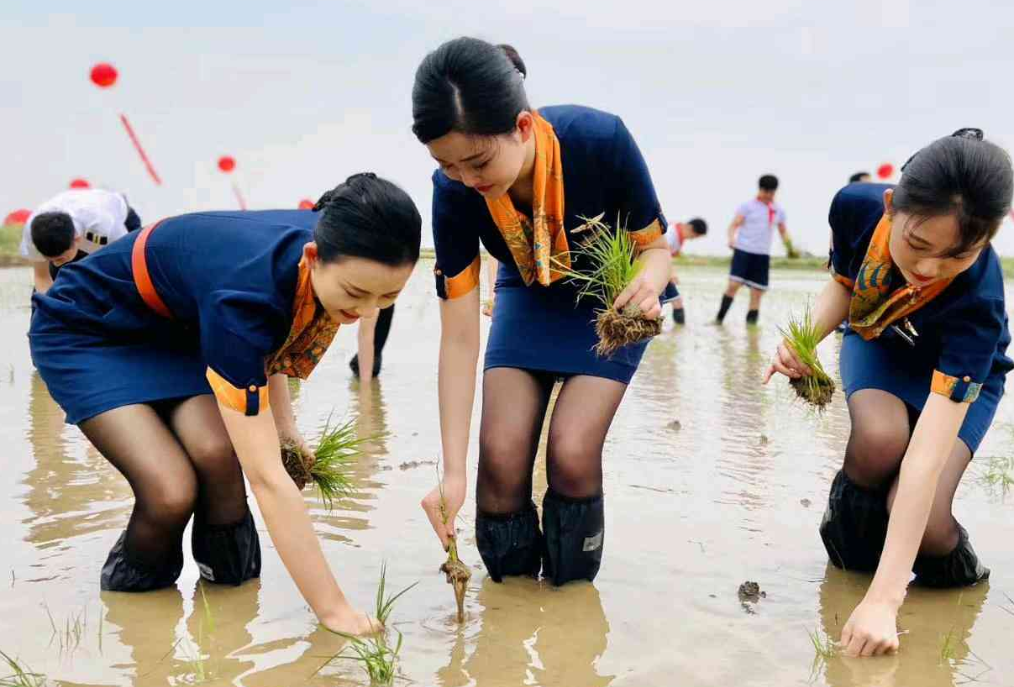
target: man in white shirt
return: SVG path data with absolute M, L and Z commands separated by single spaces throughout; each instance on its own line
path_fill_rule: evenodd
M 686 241 L 702 237 L 707 234 L 707 223 L 701 218 L 694 218 L 685 223 L 674 222 L 668 226 L 665 236 L 672 258 L 678 258 L 682 253 L 682 249 Z M 672 317 L 676 325 L 682 325 L 686 324 L 683 297 L 679 295 L 672 301 L 673 305 Z M 678 294 L 678 279 L 674 264 L 670 281 Z
M 141 221 L 137 214 L 128 204 L 123 194 L 99 189 L 73 189 L 61 193 L 42 204 L 34 211 L 25 224 L 20 253 L 34 263 L 34 278 L 36 291 L 43 294 L 50 288 L 60 267 L 84 258 L 141 226 Z
M 776 227 L 788 252 L 793 253 L 792 245 L 787 231 L 785 212 L 774 200 L 779 181 L 774 175 L 764 175 L 759 180 L 759 189 L 757 197 L 740 205 L 729 228 L 729 245 L 734 251 L 728 286 L 716 319 L 717 325 L 722 323 L 740 287 L 746 284 L 751 290 L 750 305 L 746 319 L 748 324 L 757 324 L 761 297 L 768 288 L 771 244 Z

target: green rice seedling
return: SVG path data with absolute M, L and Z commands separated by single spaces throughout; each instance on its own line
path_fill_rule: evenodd
M 441 566 L 439 570 L 445 573 L 447 583 L 452 585 L 457 606 L 457 619 L 459 623 L 464 622 L 464 600 L 471 574 L 470 569 L 459 558 L 455 535 L 449 535 L 448 557 Z M 448 525 L 448 518 L 441 480 L 438 471 L 441 498 L 440 503 L 440 511 L 444 526 Z
M 287 443 L 282 445 L 282 461 L 289 475 L 301 490 L 310 482 L 315 483 L 325 509 L 329 512 L 333 510 L 335 502 L 348 497 L 354 492 L 349 473 L 349 467 L 353 461 L 361 452 L 361 445 L 375 437 L 358 437 L 354 420 L 349 420 L 332 428 L 332 417 L 329 415 L 315 450 L 311 464 L 296 445 Z
M 793 260 L 800 258 L 800 253 L 795 247 L 791 239 L 787 238 L 783 240 L 783 242 L 786 252 L 786 257 Z
M 817 349 L 822 333 L 813 320 L 811 311 L 808 306 L 801 317 L 791 316 L 787 327 L 780 330 L 787 344 L 801 361 L 811 369 L 813 375 L 805 376 L 790 380 L 790 384 L 795 390 L 797 395 L 819 410 L 823 410 L 831 402 L 835 389 L 835 383 L 826 372 L 819 359 Z
M 1005 497 L 1014 485 L 1014 458 L 1004 457 L 991 457 L 986 467 L 986 471 L 982 479 L 989 489 L 998 491 Z
M 602 221 L 603 214 L 593 218 L 580 217 L 586 224 L 577 231 L 590 231 L 588 237 L 577 247 L 569 252 L 572 262 L 570 268 L 555 258 L 553 268 L 571 280 L 581 284 L 577 299 L 590 297 L 600 302 L 604 308 L 597 313 L 596 330 L 599 341 L 595 348 L 597 354 L 602 357 L 610 356 L 623 346 L 648 339 L 661 333 L 661 319 L 646 320 L 636 304 L 627 304 L 620 313 L 613 308 L 614 301 L 639 273 L 644 264 L 636 260 L 636 245 L 618 219 L 615 230 Z M 573 268 L 574 263 L 583 264 L 580 271 Z
M 386 562 L 381 566 L 381 573 L 376 598 L 375 616 L 385 628 L 371 637 L 365 639 L 351 635 L 340 633 L 349 642 L 343 650 L 327 661 L 325 665 L 336 659 L 354 660 L 361 663 L 369 678 L 371 685 L 391 685 L 396 677 L 398 658 L 403 645 L 403 634 L 395 629 L 397 639 L 393 647 L 388 643 L 386 626 L 395 602 L 419 582 L 413 584 L 394 595 L 388 596 L 386 589 Z
M 819 628 L 815 628 L 812 632 L 807 629 L 807 633 L 815 652 L 811 667 L 810 682 L 812 683 L 820 671 L 837 653 L 837 645 L 828 635 Z
M 203 613 L 203 623 L 207 625 L 209 633 L 213 633 L 215 625 L 214 622 L 214 617 L 209 603 L 205 593 L 203 580 L 198 582 L 198 588 L 200 591 L 202 601 Z
M 46 679 L 43 675 L 36 673 L 26 666 L 24 666 L 4 652 L 0 650 L 0 657 L 6 665 L 6 669 L 11 672 L 7 675 L 0 678 L 0 687 L 44 687 L 46 683 Z
M 954 630 L 953 626 L 946 634 L 941 637 L 939 655 L 941 664 L 950 664 L 955 658 L 958 647 L 959 640 Z

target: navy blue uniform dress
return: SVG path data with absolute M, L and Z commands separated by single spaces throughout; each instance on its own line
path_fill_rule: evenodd
M 66 411 L 68 423 L 77 424 L 119 406 L 210 394 L 215 381 L 217 397 L 233 406 L 238 394 L 239 410 L 256 415 L 267 403 L 265 359 L 284 344 L 290 331 L 303 247 L 311 238 L 317 215 L 309 211 L 278 211 L 197 213 L 166 219 L 151 232 L 144 250 L 153 287 L 171 313 L 170 319 L 152 310 L 139 293 L 132 264 L 132 252 L 142 232 L 134 232 L 84 260 L 67 266 L 48 293 L 33 296 L 35 309 L 29 333 L 32 357 L 53 398 Z
M 629 383 L 647 346 L 647 341 L 626 346 L 607 359 L 598 357 L 592 350 L 597 342 L 594 323 L 600 304 L 588 299 L 576 304 L 577 287 L 564 278 L 547 287 L 536 282 L 526 287 L 506 242 L 481 195 L 437 170 L 433 176 L 433 230 L 436 253 L 436 284 L 438 295 L 444 299 L 466 294 L 478 284 L 480 242 L 500 264 L 496 287 L 496 300 L 483 368 L 509 367 L 553 373 L 560 376 L 589 375 Z M 570 105 L 541 108 L 538 114 L 552 125 L 559 142 L 565 191 L 564 226 L 572 250 L 584 236 L 572 232 L 586 223 L 586 218 L 600 217 L 612 226 L 619 221 L 630 232 L 662 231 L 666 224 L 646 163 L 629 131 L 618 116 L 579 106 Z M 574 260 L 573 268 L 581 270 L 581 260 Z M 676 297 L 667 291 L 664 301 Z
M 1004 389 L 1005 378 L 1014 366 L 1006 351 L 1010 341 L 1000 260 L 992 247 L 987 247 L 969 269 L 959 275 L 936 297 L 907 317 L 912 327 L 887 328 L 879 338 L 867 341 L 850 329 L 845 333 L 840 358 L 841 376 L 848 396 L 862 389 L 879 389 L 895 395 L 916 411 L 921 411 L 931 391 L 944 394 L 956 401 L 972 402 L 958 435 L 974 454 L 992 421 Z M 852 288 L 859 276 L 874 232 L 884 213 L 883 192 L 892 186 L 880 184 L 852 184 L 839 191 L 831 205 L 829 219 L 833 234 L 832 268 L 838 281 Z M 903 278 L 898 275 L 895 283 L 903 283 Z

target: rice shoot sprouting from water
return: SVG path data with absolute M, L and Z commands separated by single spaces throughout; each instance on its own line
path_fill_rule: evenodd
M 403 643 L 403 634 L 395 629 L 397 637 L 394 647 L 390 645 L 387 638 L 388 621 L 395 602 L 419 582 L 414 583 L 396 594 L 388 596 L 386 590 L 386 562 L 381 566 L 381 573 L 376 598 L 375 617 L 384 628 L 366 639 L 343 633 L 338 633 L 350 642 L 343 650 L 327 661 L 325 665 L 337 659 L 348 659 L 360 662 L 369 677 L 371 685 L 393 685 L 397 673 L 397 663 Z
M 310 482 L 315 482 L 325 509 L 331 512 L 335 502 L 351 495 L 353 490 L 348 471 L 353 459 L 361 453 L 361 445 L 368 439 L 358 437 L 354 420 L 349 420 L 342 424 L 332 427 L 332 417 L 329 416 L 322 432 L 313 456 L 304 456 L 297 445 L 285 442 L 282 447 L 282 459 L 286 470 L 301 491 Z
M 602 215 L 591 219 L 580 217 L 586 224 L 577 231 L 588 231 L 589 235 L 578 247 L 570 252 L 573 262 L 583 263 L 581 272 L 567 267 L 554 259 L 554 268 L 572 280 L 581 283 L 578 298 L 591 297 L 599 301 L 605 307 L 597 314 L 596 331 L 599 340 L 594 351 L 601 357 L 608 357 L 624 346 L 646 340 L 661 333 L 662 324 L 660 319 L 646 320 L 637 304 L 629 303 L 619 313 L 612 305 L 621 292 L 633 281 L 644 265 L 636 259 L 636 244 L 618 220 L 615 231 L 602 221 Z
M 790 317 L 787 327 L 780 330 L 787 344 L 801 361 L 812 371 L 812 375 L 791 379 L 790 383 L 797 395 L 819 410 L 823 410 L 831 402 L 835 389 L 835 384 L 823 367 L 818 356 L 817 347 L 821 339 L 821 332 L 813 320 L 811 310 L 807 306 L 801 318 L 794 316 Z
M 470 569 L 459 559 L 455 535 L 449 535 L 448 556 L 445 562 L 441 566 L 439 571 L 445 573 L 447 583 L 452 585 L 457 606 L 457 619 L 459 623 L 464 622 L 464 598 L 471 575 Z M 440 489 L 441 493 L 440 508 L 441 515 L 444 525 L 448 525 L 448 515 L 443 494 L 442 481 Z

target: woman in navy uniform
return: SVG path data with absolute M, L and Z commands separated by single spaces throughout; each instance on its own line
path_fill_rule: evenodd
M 557 585 L 578 579 L 593 580 L 600 566 L 604 537 L 602 450 L 607 431 L 648 343 L 626 346 L 607 359 L 595 356 L 595 303 L 576 300 L 577 288 L 555 268 L 561 264 L 583 268 L 568 252 L 577 245 L 587 218 L 598 218 L 630 233 L 644 266 L 636 279 L 619 297 L 614 306 L 636 305 L 647 319 L 660 316 L 660 296 L 669 284 L 670 260 L 663 232 L 666 225 L 645 161 L 620 117 L 578 105 L 531 109 L 524 91 L 524 64 L 512 49 L 468 37 L 447 42 L 424 59 L 416 74 L 413 96 L 414 132 L 440 166 L 433 176 L 433 227 L 436 256 L 436 289 L 442 301 L 439 391 L 444 462 L 443 494 L 449 515 L 446 526 L 440 510 L 441 488 L 430 492 L 422 503 L 445 547 L 454 532 L 453 519 L 466 498 L 465 467 L 479 343 L 479 298 L 480 244 L 501 264 L 484 368 L 476 515 L 477 546 L 491 577 L 498 582 L 506 575 L 543 575 Z M 558 379 L 564 380 L 549 425 L 547 464 L 549 489 L 543 502 L 542 532 L 532 497 L 533 464 L 552 389 Z
M 195 518 L 191 548 L 205 580 L 234 585 L 259 575 L 261 549 L 246 499 L 243 474 L 249 481 L 279 555 L 319 620 L 334 631 L 369 632 L 374 623 L 347 602 L 331 573 L 314 533 L 302 496 L 280 462 L 280 436 L 307 449 L 295 426 L 285 377 L 306 377 L 325 353 L 339 325 L 351 323 L 393 303 L 409 277 L 419 254 L 421 220 L 411 199 L 396 186 L 371 174 L 360 174 L 322 196 L 314 210 L 200 213 L 171 218 L 121 239 L 90 258 L 67 267 L 54 288 L 37 296 L 29 337 L 33 357 L 50 393 L 99 451 L 127 478 L 136 498 L 128 526 L 110 553 L 100 575 L 103 590 L 140 591 L 173 585 L 182 568 L 182 533 L 192 514 Z
M 933 587 L 954 587 L 974 584 L 989 575 L 970 546 L 968 534 L 952 515 L 953 497 L 963 474 L 992 421 L 1004 388 L 1004 378 L 1014 365 L 1005 352 L 1010 342 L 1000 262 L 990 243 L 1010 209 L 1014 182 L 1008 153 L 983 138 L 980 130 L 965 129 L 922 148 L 905 166 L 898 186 L 853 183 L 838 192 L 830 208 L 833 277 L 816 301 L 814 317 L 826 336 L 847 316 L 849 327 L 841 345 L 840 366 L 852 424 L 842 469 L 835 477 L 820 532 L 832 563 L 847 570 L 876 572 L 866 595 L 843 628 L 841 643 L 851 655 L 875 655 L 898 648 L 896 620 L 912 572 L 917 583 Z M 783 342 L 769 370 L 795 377 L 810 373 Z

